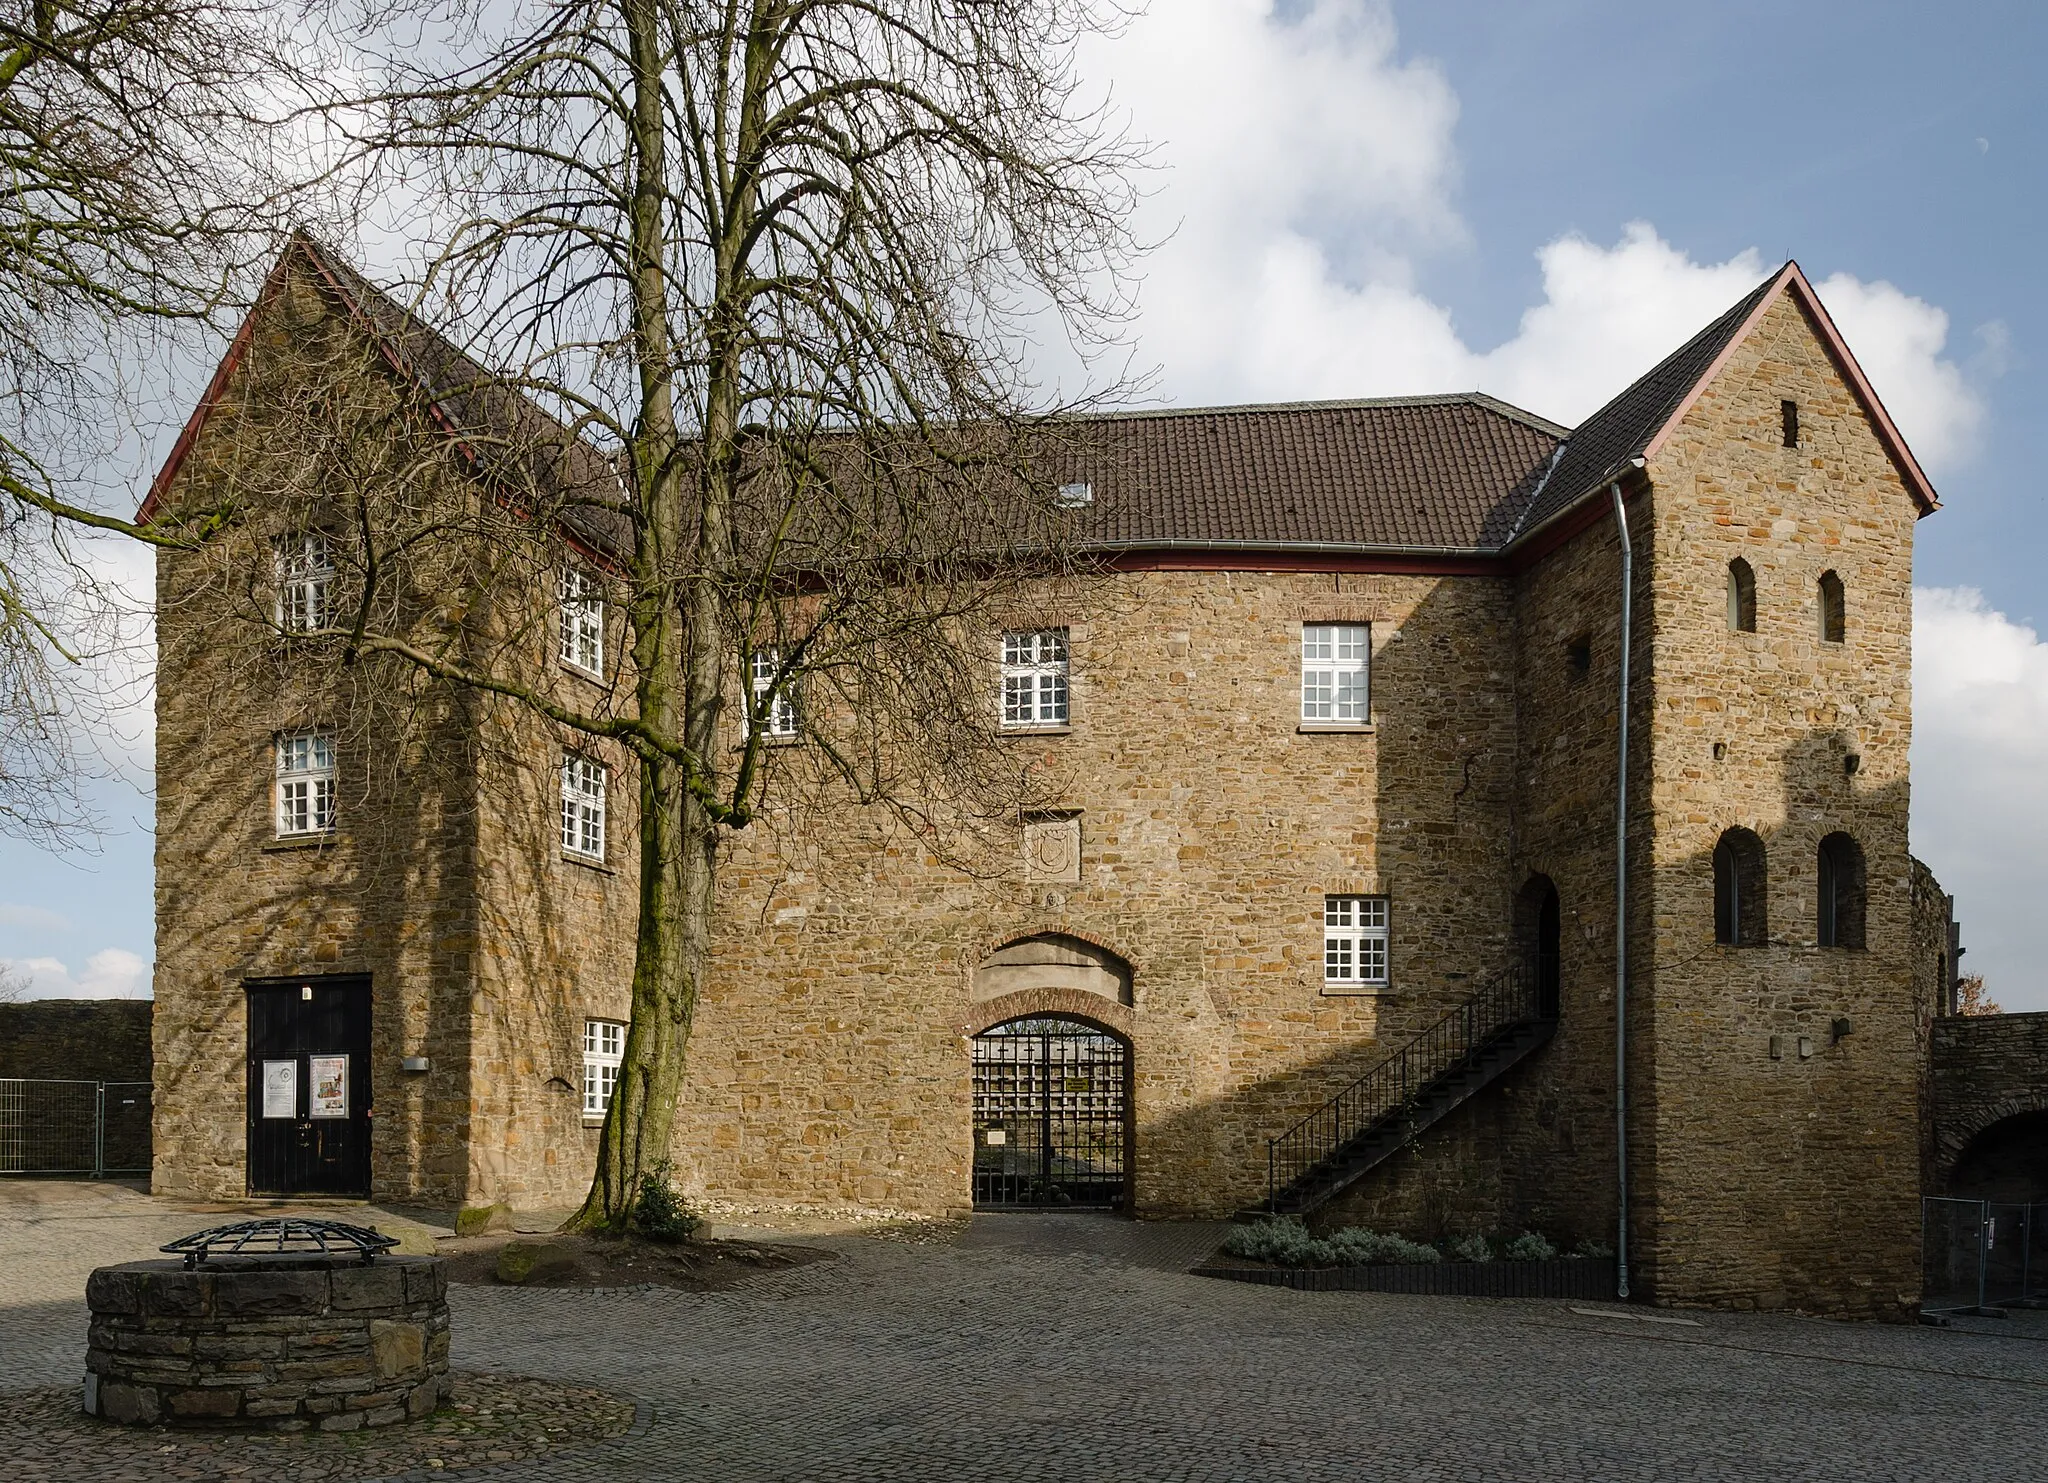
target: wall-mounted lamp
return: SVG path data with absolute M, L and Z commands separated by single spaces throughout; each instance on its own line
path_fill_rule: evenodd
M 1860 754 L 1850 753 L 1844 757 L 1844 767 L 1845 775 L 1854 776 L 1860 769 Z
M 401 1059 L 401 1070 L 406 1073 L 427 1073 L 431 1068 L 431 1062 L 429 1057 L 423 1056 L 408 1056 Z
M 1831 1023 L 1831 1035 L 1833 1041 L 1838 1042 L 1850 1034 L 1853 1028 L 1852 1022 L 1848 1018 L 1842 1017 L 1835 1017 Z

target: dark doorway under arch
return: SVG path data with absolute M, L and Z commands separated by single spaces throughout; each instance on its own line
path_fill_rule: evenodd
M 2048 1110 L 2035 1110 L 2004 1118 L 1978 1133 L 1959 1156 L 1949 1176 L 1947 1194 L 1956 1197 L 2018 1203 L 2048 1202 Z
M 1535 875 L 1524 886 L 1517 897 L 1515 931 L 1517 946 L 1535 975 L 1539 1011 L 1546 1020 L 1558 1018 L 1561 999 L 1561 912 L 1558 891 L 1548 876 Z
M 1127 1042 L 1104 1027 L 1078 1018 L 1042 1015 L 1010 1020 L 973 1037 L 973 1204 L 977 1209 L 1128 1208 L 1131 1059 Z

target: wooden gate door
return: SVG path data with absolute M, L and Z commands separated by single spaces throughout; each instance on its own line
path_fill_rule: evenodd
M 250 1194 L 368 1196 L 370 1183 L 370 1081 L 369 1058 L 371 987 L 369 978 L 335 976 L 248 984 L 248 1098 L 247 1179 Z

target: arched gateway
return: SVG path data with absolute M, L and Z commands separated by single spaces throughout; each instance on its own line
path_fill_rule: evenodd
M 1033 1016 L 1002 1023 L 973 1038 L 973 1202 L 976 1208 L 1126 1208 L 1130 1056 L 1124 1040 L 1098 1025 L 1067 1017 Z
M 1131 1055 L 1128 1032 L 1131 976 L 1129 964 L 1098 945 L 1061 934 L 1043 934 L 1010 943 L 985 961 L 975 975 L 972 993 L 983 1027 L 972 1039 L 973 1201 L 976 1208 L 1129 1208 Z

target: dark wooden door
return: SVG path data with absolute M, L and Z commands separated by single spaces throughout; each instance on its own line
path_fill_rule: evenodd
M 371 987 L 369 978 L 335 976 L 248 984 L 248 1186 L 250 1194 L 367 1196 L 370 1184 L 370 1079 L 369 1058 Z

